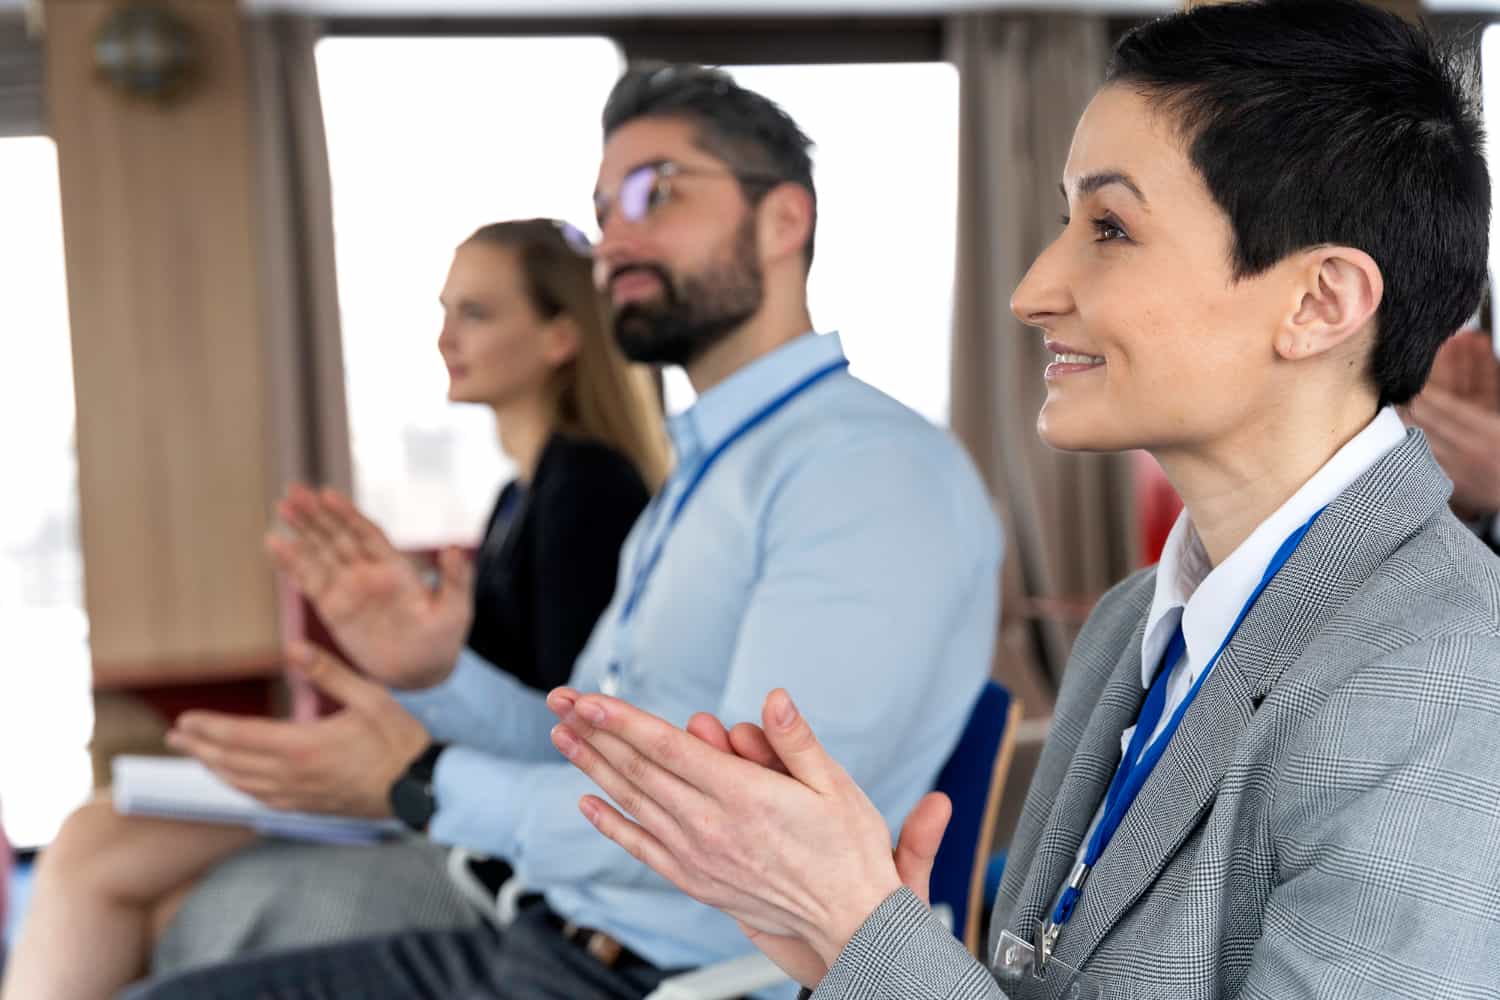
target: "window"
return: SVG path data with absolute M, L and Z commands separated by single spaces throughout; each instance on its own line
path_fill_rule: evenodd
M 446 378 L 435 349 L 439 318 L 436 300 L 454 246 L 482 222 L 537 215 L 561 216 L 592 230 L 591 194 L 601 146 L 597 116 L 623 64 L 618 48 L 604 38 L 333 38 L 320 43 L 317 56 L 328 138 L 351 435 L 358 502 L 403 546 L 429 545 L 476 537 L 499 485 L 512 471 L 498 449 L 489 412 L 445 402 Z M 740 81 L 782 103 L 814 139 L 820 206 L 817 257 L 810 278 L 810 306 L 819 329 L 839 329 L 856 373 L 939 424 L 948 421 L 949 347 L 957 191 L 957 72 L 947 62 L 730 67 Z M 668 410 L 681 410 L 694 396 L 680 371 L 667 379 Z
M 614 43 L 600 38 L 331 38 L 318 44 L 317 61 L 328 141 L 346 380 L 357 502 L 403 547 L 476 540 L 501 484 L 512 472 L 499 450 L 491 413 L 480 408 L 446 403 L 446 375 L 435 346 L 442 318 L 437 300 L 455 246 L 483 223 L 532 216 L 560 217 L 592 229 L 591 195 L 600 154 L 599 112 L 624 63 Z
M 815 142 L 814 165 L 819 204 L 816 252 L 809 283 L 810 309 L 818 329 L 840 331 L 853 372 L 938 424 L 948 422 L 950 337 L 956 230 L 958 141 L 958 81 L 956 68 L 945 62 L 727 67 L 741 84 L 779 102 Z M 679 411 L 694 398 L 684 376 L 673 371 L 666 381 L 668 410 Z
M 17 846 L 38 846 L 51 840 L 65 815 L 88 795 L 91 779 L 86 749 L 91 733 L 90 663 L 83 598 L 70 340 L 56 157 L 51 139 L 31 137 L 0 139 L 0 220 L 0 272 L 10 276 L 0 300 L 0 330 L 5 330 L 5 361 L 0 366 L 0 431 L 8 474 L 0 500 L 0 632 L 7 646 L 0 664 L 0 815 L 10 840 Z

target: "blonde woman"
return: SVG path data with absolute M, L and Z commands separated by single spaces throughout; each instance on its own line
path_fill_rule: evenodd
M 614 587 L 619 550 L 630 527 L 667 473 L 668 451 L 650 375 L 627 364 L 608 329 L 606 307 L 594 288 L 588 242 L 566 223 L 537 219 L 485 225 L 457 248 L 442 295 L 443 323 L 437 346 L 450 376 L 449 399 L 490 406 L 517 476 L 501 493 L 476 557 L 444 551 L 436 585 L 424 579 L 375 526 L 339 494 L 293 486 L 277 509 L 282 524 L 266 538 L 271 555 L 293 575 L 356 663 L 377 679 L 390 649 L 415 643 L 450 664 L 465 648 L 539 692 L 564 682 Z M 443 853 L 422 839 L 362 848 L 261 841 L 242 828 L 118 816 L 103 798 L 77 810 L 42 857 L 31 911 L 5 973 L 2 1000 L 87 1000 L 108 997 L 145 972 L 153 947 L 169 969 L 234 953 L 411 927 L 472 924 L 475 915 L 443 875 Z M 239 719 L 203 712 L 186 713 L 168 736 L 173 747 L 198 757 L 233 784 L 277 807 L 376 816 L 390 815 L 389 791 L 430 743 L 426 728 L 386 688 L 299 644 L 288 661 L 343 707 L 317 722 Z M 381 592 L 382 630 L 343 629 L 372 592 Z

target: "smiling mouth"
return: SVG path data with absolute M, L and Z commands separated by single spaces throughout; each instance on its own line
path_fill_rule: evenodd
M 1052 363 L 1056 364 L 1085 366 L 1092 367 L 1105 364 L 1105 359 L 1101 356 L 1095 356 L 1079 353 L 1052 353 Z
M 1046 345 L 1051 358 L 1044 371 L 1044 378 L 1050 383 L 1072 377 L 1078 377 L 1105 367 L 1105 357 L 1092 355 L 1081 352 L 1069 345 L 1049 340 Z

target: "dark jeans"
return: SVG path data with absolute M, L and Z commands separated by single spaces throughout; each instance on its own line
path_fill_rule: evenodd
M 641 964 L 608 969 L 547 924 L 545 908 L 535 907 L 524 910 L 510 927 L 500 932 L 490 925 L 450 931 L 417 932 L 317 948 L 256 956 L 140 984 L 123 994 L 122 1000 L 435 1000 L 640 1000 L 676 970 L 660 970 Z

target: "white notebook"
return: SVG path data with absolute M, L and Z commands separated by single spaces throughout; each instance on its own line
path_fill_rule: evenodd
M 222 781 L 199 761 L 189 758 L 118 755 L 113 760 L 113 800 L 116 811 L 123 815 L 139 815 L 250 827 L 265 836 L 330 843 L 366 843 L 401 833 L 404 828 L 397 821 L 275 810 Z

